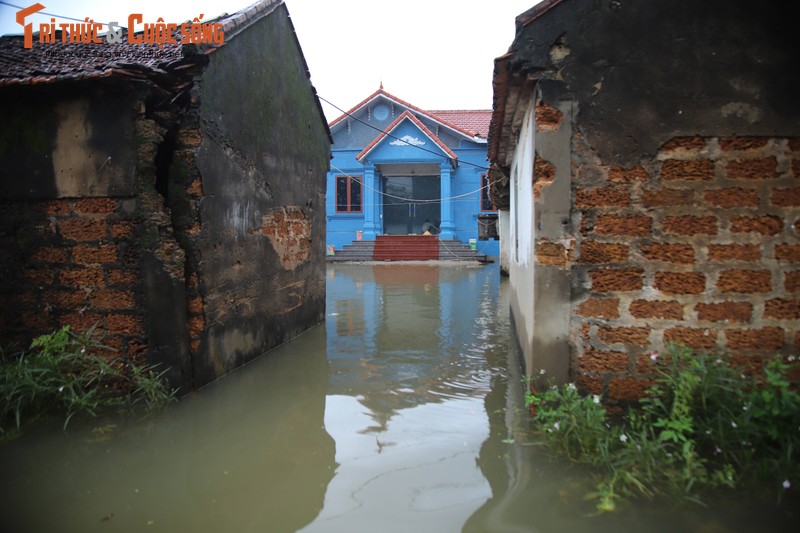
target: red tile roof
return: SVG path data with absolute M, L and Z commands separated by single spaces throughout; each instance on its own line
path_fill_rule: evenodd
M 405 111 L 396 119 L 358 154 L 356 158 L 359 162 L 364 157 L 386 137 L 391 136 L 391 132 L 403 121 L 407 119 L 411 120 L 415 125 L 449 157 L 454 160 L 458 159 L 455 153 L 449 148 L 435 135 L 414 115 L 408 111 Z
M 431 110 L 429 113 L 461 128 L 473 132 L 479 136 L 484 138 L 488 137 L 490 123 L 492 115 L 492 110 Z

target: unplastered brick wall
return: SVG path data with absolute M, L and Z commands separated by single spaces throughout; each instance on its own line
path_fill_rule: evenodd
M 687 137 L 666 141 L 653 161 L 631 168 L 602 165 L 587 148 L 573 170 L 573 221 L 577 229 L 570 243 L 537 242 L 537 262 L 573 269 L 571 332 L 573 343 L 572 372 L 587 391 L 604 395 L 613 402 L 639 399 L 655 375 L 652 353 L 662 353 L 670 342 L 680 343 L 700 351 L 726 351 L 745 364 L 757 367 L 765 357 L 799 352 L 800 344 L 800 139 L 754 137 L 724 138 Z
M 68 325 L 77 332 L 84 332 L 94 326 L 103 343 L 136 360 L 147 347 L 142 315 L 137 309 L 137 289 L 141 281 L 135 252 L 129 244 L 136 227 L 132 218 L 135 202 L 130 199 L 99 197 L 93 198 L 9 202 L 3 206 L 4 214 L 2 220 L 3 252 L 0 256 L 4 278 L 0 287 L 5 304 L 0 315 L 0 327 L 7 343 L 17 341 L 22 348 L 35 336 L 50 332 L 59 327 Z

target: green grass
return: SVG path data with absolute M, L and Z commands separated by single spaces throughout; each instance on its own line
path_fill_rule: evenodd
M 163 373 L 150 365 L 137 365 L 114 354 L 112 350 L 93 340 L 94 328 L 79 336 L 66 326 L 57 331 L 34 339 L 27 351 L 10 355 L 1 354 L 0 369 L 0 433 L 19 428 L 26 422 L 46 414 L 54 414 L 63 417 L 65 429 L 75 415 L 97 416 L 100 412 L 112 409 L 148 413 L 162 408 L 175 399 L 176 391 L 169 389 Z
M 784 492 L 800 482 L 800 396 L 792 381 L 800 368 L 793 355 L 784 359 L 778 356 L 766 362 L 762 370 L 747 372 L 724 355 L 697 354 L 684 347 L 672 346 L 665 355 L 652 355 L 659 375 L 638 406 L 615 418 L 609 415 L 600 397 L 582 395 L 573 384 L 527 394 L 526 401 L 533 415 L 533 422 L 544 442 L 555 454 L 590 467 L 597 477 L 596 489 L 586 497 L 594 500 L 598 511 L 614 511 L 621 500 L 666 496 L 702 505 L 702 496 L 722 488 L 746 488 L 766 485 L 774 488 L 779 501 Z

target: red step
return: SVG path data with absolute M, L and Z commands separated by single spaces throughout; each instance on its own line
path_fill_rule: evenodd
M 438 236 L 384 235 L 376 237 L 375 245 L 373 253 L 373 260 L 378 261 L 438 260 L 439 258 L 439 247 Z

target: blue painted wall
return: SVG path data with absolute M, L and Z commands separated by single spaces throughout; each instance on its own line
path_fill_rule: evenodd
M 390 200 L 382 196 L 382 169 L 391 174 L 399 168 L 414 169 L 415 175 L 439 173 L 441 168 L 449 169 L 451 174 L 452 236 L 466 244 L 472 239 L 478 239 L 479 215 L 492 213 L 481 210 L 480 198 L 481 176 L 488 166 L 486 142 L 472 139 L 433 120 L 425 114 L 396 101 L 387 94 L 380 91 L 374 97 L 350 111 L 351 115 L 331 124 L 333 140 L 331 166 L 327 178 L 326 212 L 327 218 L 327 245 L 339 250 L 356 240 L 358 232 L 365 232 L 366 203 L 370 197 L 377 197 L 377 204 Z M 362 180 L 362 213 L 336 213 L 336 176 L 351 175 Z M 385 137 L 358 161 L 357 156 L 400 117 L 404 111 L 409 111 L 440 141 L 458 157 L 453 165 L 449 163 L 449 155 L 415 123 L 408 119 L 396 125 L 389 136 Z M 499 256 L 499 244 L 495 239 L 477 241 L 478 252 L 493 257 Z M 425 143 L 419 147 L 398 144 L 395 139 L 407 136 Z M 381 205 L 376 205 L 376 234 L 384 232 Z M 374 169 L 376 177 L 372 182 L 365 178 L 369 173 L 369 169 Z M 370 191 L 370 184 L 381 192 Z M 367 230 L 364 239 L 372 238 Z

